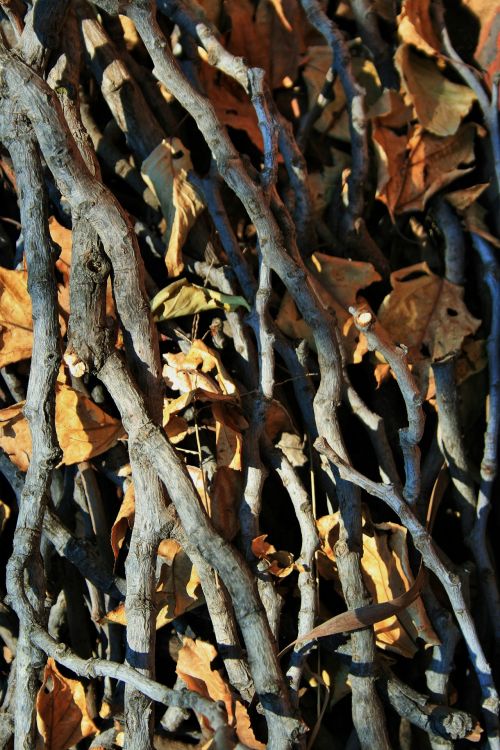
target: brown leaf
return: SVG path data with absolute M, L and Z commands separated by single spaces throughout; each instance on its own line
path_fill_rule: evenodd
M 261 0 L 256 4 L 248 0 L 226 0 L 224 8 L 231 21 L 231 29 L 226 38 L 226 48 L 234 55 L 245 58 L 250 66 L 264 68 L 269 86 L 274 89 L 283 85 L 284 79 L 296 80 L 301 59 L 301 54 L 305 52 L 304 34 L 305 26 L 301 9 L 295 0 Z M 281 7 L 281 18 L 278 14 L 277 6 Z
M 455 135 L 443 138 L 427 133 L 418 125 L 412 128 L 408 137 L 404 135 L 398 135 L 388 128 L 383 127 L 374 122 L 373 138 L 378 158 L 378 180 L 376 197 L 386 204 L 392 217 L 396 214 L 416 210 L 423 210 L 428 199 L 442 188 L 456 179 L 471 171 L 463 166 L 471 163 L 474 159 L 474 140 L 476 132 L 483 133 L 472 122 L 462 126 Z
M 213 402 L 211 407 L 216 426 L 216 440 L 217 462 L 218 467 L 226 466 L 231 469 L 238 471 L 242 471 L 242 458 L 243 436 L 242 431 L 249 425 L 236 408 L 229 404 L 220 402 Z
M 457 132 L 462 120 L 469 112 L 476 100 L 476 96 L 472 90 L 466 86 L 451 82 L 440 71 L 435 61 L 418 55 L 410 45 L 402 45 L 398 50 L 395 57 L 397 67 L 400 72 L 406 100 L 412 103 L 421 125 L 427 130 L 439 136 L 448 136 L 453 135 Z
M 393 290 L 384 300 L 378 312 L 378 319 L 394 340 L 408 347 L 408 356 L 411 363 L 436 361 L 454 352 L 460 351 L 464 338 L 474 333 L 481 323 L 468 312 L 463 300 L 463 288 L 455 285 L 432 273 L 426 263 L 420 263 L 394 272 L 391 276 L 391 283 Z
M 500 46 L 498 41 L 500 32 L 500 2 L 493 0 L 464 0 L 464 4 L 477 18 L 480 25 L 480 31 L 477 45 L 474 56 L 481 69 L 486 73 L 485 80 L 490 89 L 491 89 L 495 75 L 500 71 Z
M 123 500 L 111 531 L 111 544 L 115 559 L 116 560 L 125 538 L 127 530 L 133 526 L 135 515 L 135 493 L 133 483 L 131 483 L 126 490 Z
M 58 669 L 54 660 L 50 657 L 45 668 L 43 683 L 37 695 L 37 724 L 39 731 L 43 738 L 46 750 L 65 750 L 75 745 L 83 739 L 97 733 L 98 729 L 93 722 L 88 712 L 84 688 L 81 682 L 63 676 Z
M 205 208 L 205 203 L 188 180 L 188 172 L 193 168 L 189 152 L 178 138 L 170 138 L 162 141 L 144 161 L 141 170 L 143 178 L 159 199 L 163 215 L 167 223 L 167 228 L 164 238 L 167 244 L 166 263 L 169 276 L 178 276 L 185 266 L 182 259 L 182 250 L 190 230 L 199 215 Z
M 169 539 L 161 542 L 159 546 L 158 553 L 163 562 L 155 596 L 155 603 L 157 607 L 156 628 L 161 628 L 185 612 L 204 603 L 204 598 L 201 590 L 199 577 L 191 561 L 177 541 Z M 100 622 L 103 623 L 110 622 L 121 625 L 126 626 L 127 622 L 125 604 L 122 602 L 115 608 L 104 615 Z
M 316 291 L 324 306 L 334 311 L 343 335 L 344 343 L 349 360 L 355 363 L 360 362 L 367 349 L 366 339 L 355 327 L 348 307 L 356 304 L 359 290 L 366 288 L 372 283 L 382 278 L 370 263 L 356 261 L 315 253 L 308 264 L 314 280 Z M 277 318 L 277 324 L 285 334 L 293 338 L 306 338 L 310 346 L 314 348 L 312 332 L 301 317 L 290 295 L 285 293 Z
M 398 35 L 403 42 L 413 45 L 420 50 L 430 56 L 436 55 L 440 51 L 441 45 L 433 26 L 430 14 L 430 0 L 404 0 L 401 12 L 397 19 L 397 23 Z
M 471 205 L 475 203 L 482 194 L 489 186 L 490 183 L 482 183 L 470 187 L 446 193 L 445 198 L 455 209 L 459 213 L 463 214 Z
M 31 300 L 27 290 L 27 272 L 23 270 L 19 271 L 13 271 L 0 267 L 0 367 L 31 357 L 33 338 Z
M 363 552 L 361 563 L 364 581 L 368 591 L 375 601 L 380 604 L 384 603 L 388 605 L 385 609 L 374 610 L 373 614 L 377 618 L 372 620 L 378 645 L 383 648 L 387 648 L 407 657 L 412 657 L 417 650 L 415 644 L 416 638 L 421 637 L 430 645 L 438 642 L 421 602 L 410 608 L 413 600 L 405 601 L 404 608 L 409 607 L 408 611 L 402 614 L 396 605 L 391 609 L 391 601 L 403 595 L 412 588 L 414 581 L 409 564 L 406 543 L 406 530 L 397 524 L 372 524 L 365 508 L 363 531 Z M 317 523 L 324 557 L 319 559 L 321 573 L 339 585 L 335 559 L 334 546 L 338 540 L 339 530 L 338 513 L 320 518 Z M 333 618 L 330 627 L 337 626 L 345 628 L 348 620 Z
M 256 750 L 264 750 L 265 746 L 255 739 L 246 707 L 238 700 L 234 700 L 228 685 L 221 675 L 219 671 L 211 668 L 211 662 L 218 656 L 215 648 L 210 644 L 199 639 L 193 640 L 184 636 L 182 647 L 179 652 L 176 672 L 184 681 L 188 688 L 215 701 L 222 701 L 226 709 L 230 726 L 234 726 L 239 740 L 245 745 Z M 199 717 L 203 727 L 210 728 L 205 717 Z
M 212 481 L 210 490 L 211 508 L 211 519 L 215 527 L 224 538 L 230 541 L 235 537 L 239 530 L 239 524 L 238 511 L 242 488 L 242 475 L 241 471 L 232 469 L 227 466 L 218 466 Z
M 272 574 L 279 578 L 283 578 L 289 575 L 294 569 L 295 565 L 293 555 L 286 551 L 277 551 L 274 546 L 267 542 L 267 533 L 252 540 L 251 547 L 253 553 L 259 560 L 265 560 L 268 564 L 267 572 Z
M 56 383 L 56 430 L 59 443 L 63 453 L 63 463 L 69 465 L 85 461 L 106 451 L 125 435 L 121 422 L 111 417 L 84 395 L 61 383 Z M 27 471 L 31 454 L 31 436 L 28 424 L 22 413 L 25 402 L 19 402 L 0 411 L 0 445 L 6 452 L 13 463 L 23 471 Z

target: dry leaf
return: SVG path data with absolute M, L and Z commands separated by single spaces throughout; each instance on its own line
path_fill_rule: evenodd
M 471 205 L 475 203 L 482 194 L 489 186 L 490 183 L 483 183 L 459 190 L 446 193 L 445 198 L 455 209 L 458 213 L 463 214 Z
M 267 572 L 271 573 L 277 577 L 282 578 L 286 577 L 293 571 L 295 566 L 294 562 L 294 558 L 292 554 L 286 551 L 277 551 L 274 546 L 267 542 L 267 533 L 252 540 L 251 547 L 253 553 L 259 560 L 265 560 L 268 564 Z
M 334 81 L 333 91 L 334 95 L 332 101 L 327 104 L 318 120 L 314 124 L 315 129 L 341 140 L 349 142 L 350 138 L 349 123 L 346 106 L 345 92 L 339 78 Z M 309 46 L 307 53 L 307 59 L 303 71 L 303 77 L 307 88 L 309 108 L 313 107 L 321 93 L 325 78 L 332 61 L 331 49 L 327 45 Z M 357 81 L 366 92 L 365 105 L 368 109 L 373 106 L 382 94 L 383 90 L 374 65 L 371 61 L 362 57 L 352 57 L 351 61 L 353 72 Z
M 60 254 L 55 264 L 57 271 L 62 275 L 62 283 L 58 283 L 58 303 L 61 310 L 67 319 L 70 312 L 70 298 L 69 289 L 72 255 L 72 231 L 64 227 L 57 221 L 55 217 L 49 217 L 49 231 L 52 239 L 60 248 Z M 113 297 L 111 279 L 108 279 L 106 291 L 106 314 L 113 318 L 117 318 L 115 305 Z M 121 345 L 120 335 L 117 345 Z
M 229 404 L 220 402 L 213 402 L 211 407 L 216 426 L 216 441 L 217 463 L 218 467 L 226 466 L 231 469 L 238 471 L 242 471 L 242 456 L 243 438 L 242 431 L 248 427 L 248 423 L 235 407 Z
M 211 662 L 218 656 L 215 648 L 210 644 L 199 639 L 193 640 L 184 636 L 182 647 L 179 652 L 176 672 L 184 681 L 189 689 L 210 698 L 214 701 L 223 701 L 226 709 L 230 726 L 234 726 L 239 740 L 246 746 L 255 750 L 264 750 L 265 746 L 256 739 L 252 730 L 247 710 L 241 701 L 234 699 L 229 687 L 219 671 L 211 669 Z M 205 716 L 199 718 L 203 727 L 210 728 Z
M 125 435 L 121 422 L 109 416 L 98 406 L 85 396 L 65 384 L 56 383 L 56 429 L 58 441 L 63 453 L 62 463 L 68 465 L 85 461 L 106 451 Z M 27 420 L 23 416 L 24 401 L 0 410 L 0 445 L 15 465 L 23 471 L 27 471 L 31 454 L 31 436 Z
M 115 559 L 116 560 L 125 538 L 127 530 L 133 526 L 135 515 L 135 493 L 133 483 L 130 483 L 126 491 L 121 505 L 111 531 L 111 544 Z
M 11 513 L 10 507 L 0 499 L 0 534 L 4 529 L 5 525 L 10 517 Z
M 401 12 L 397 19 L 397 23 L 398 35 L 402 42 L 413 45 L 421 51 L 428 55 L 432 56 L 438 53 L 441 47 L 439 39 L 434 29 L 430 15 L 430 0 L 404 0 Z
M 239 520 L 238 513 L 239 505 L 242 489 L 242 475 L 241 471 L 232 469 L 227 466 L 218 466 L 211 483 L 210 493 L 211 505 L 211 520 L 215 527 L 224 538 L 230 541 L 234 539 L 239 530 Z
M 356 304 L 359 290 L 366 288 L 372 283 L 381 279 L 371 263 L 361 262 L 315 253 L 308 264 L 312 274 L 316 291 L 324 306 L 334 311 L 343 337 L 343 341 L 349 361 L 360 362 L 367 349 L 366 339 L 355 327 L 348 307 Z M 311 331 L 301 317 L 290 295 L 285 293 L 277 318 L 277 324 L 286 335 L 295 338 L 306 338 L 310 346 L 314 349 L 314 339 Z
M 88 712 L 84 687 L 81 682 L 63 676 L 58 669 L 54 660 L 50 657 L 45 668 L 43 683 L 37 695 L 37 723 L 38 729 L 43 738 L 46 750 L 66 750 L 72 747 L 85 738 L 97 733 L 98 729 L 93 722 Z
M 476 332 L 481 323 L 468 312 L 463 300 L 463 289 L 432 273 L 426 263 L 420 263 L 394 272 L 391 276 L 391 283 L 393 290 L 384 300 L 378 312 L 378 318 L 393 340 L 407 346 L 409 361 L 414 364 L 423 360 L 427 362 L 439 360 L 454 352 L 460 351 L 464 338 Z
M 362 571 L 366 587 L 376 603 L 387 602 L 400 596 L 410 589 L 414 582 L 408 560 L 405 528 L 396 524 L 371 524 L 366 508 L 364 512 Z M 419 599 L 417 604 L 410 604 L 407 609 L 391 615 L 375 624 L 374 628 L 378 645 L 383 648 L 387 648 L 407 657 L 412 657 L 417 649 L 415 643 L 416 637 L 422 637 L 427 644 L 439 643 L 426 614 L 422 603 Z M 318 559 L 320 573 L 325 577 L 332 579 L 339 586 L 335 560 L 334 546 L 338 539 L 339 529 L 339 518 L 337 513 L 319 519 L 317 523 L 322 546 L 323 555 Z
M 409 136 L 395 134 L 391 129 L 380 126 L 375 120 L 373 131 L 373 139 L 378 159 L 378 180 L 376 197 L 385 203 L 393 219 L 395 214 L 416 210 L 423 210 L 428 199 L 442 188 L 456 179 L 471 171 L 463 166 L 471 163 L 474 159 L 474 139 L 477 131 L 480 135 L 484 132 L 471 122 L 462 126 L 455 135 L 443 138 L 427 133 L 418 125 L 411 130 Z
M 23 270 L 13 271 L 0 267 L 0 367 L 31 357 L 33 338 L 31 300 L 27 290 L 27 272 Z
M 480 26 L 480 31 L 477 45 L 474 56 L 481 69 L 486 72 L 485 79 L 487 84 L 491 90 L 495 75 L 500 71 L 500 46 L 499 42 L 500 28 L 500 4 L 494 0 L 463 0 L 464 5 L 476 16 Z
M 250 312 L 250 306 L 244 297 L 223 294 L 223 293 L 193 284 L 184 279 L 179 279 L 157 293 L 151 301 L 151 309 L 154 320 L 158 322 L 172 318 L 190 315 L 209 310 L 218 309 L 223 309 L 227 311 L 235 310 L 239 307 L 244 307 Z
M 395 57 L 397 67 L 400 73 L 405 94 L 406 101 L 412 103 L 420 123 L 425 129 L 439 136 L 448 136 L 453 135 L 457 132 L 462 120 L 469 112 L 476 100 L 476 95 L 469 87 L 449 81 L 442 73 L 434 60 L 424 58 L 414 52 L 412 47 L 408 45 L 402 45 L 398 50 Z
M 166 263 L 169 276 L 178 276 L 185 266 L 182 259 L 182 250 L 190 230 L 197 218 L 205 207 L 204 201 L 188 180 L 188 172 L 193 168 L 189 152 L 178 138 L 168 138 L 159 144 L 142 164 L 141 173 L 146 183 L 158 197 L 164 218 L 168 224 L 164 239 L 167 244 Z
M 305 26 L 301 9 L 295 0 L 261 0 L 256 4 L 248 0 L 225 0 L 224 9 L 231 21 L 231 30 L 226 36 L 226 47 L 232 54 L 244 58 L 251 67 L 259 67 L 265 70 L 268 85 L 273 89 L 283 86 L 284 79 L 296 80 L 302 55 L 305 51 L 304 34 Z
M 204 599 L 201 589 L 199 577 L 189 558 L 180 545 L 174 540 L 163 540 L 159 546 L 158 553 L 164 562 L 158 583 L 155 596 L 155 603 L 157 607 L 156 628 L 161 628 L 185 612 L 204 603 Z M 125 603 L 121 602 L 117 607 L 106 613 L 100 621 L 102 623 L 110 622 L 125 626 L 127 623 Z

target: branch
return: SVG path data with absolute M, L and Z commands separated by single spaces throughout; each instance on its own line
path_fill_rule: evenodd
M 380 499 L 393 510 L 410 533 L 416 548 L 422 556 L 423 563 L 434 573 L 445 589 L 466 643 L 471 661 L 475 670 L 483 698 L 482 706 L 490 747 L 496 750 L 500 747 L 498 727 L 498 717 L 499 699 L 492 676 L 491 668 L 485 656 L 470 612 L 462 592 L 462 586 L 459 576 L 451 572 L 441 560 L 434 546 L 432 538 L 425 528 L 421 525 L 401 494 L 392 486 L 374 482 L 347 464 L 328 444 L 324 438 L 319 438 L 315 443 L 316 449 L 327 456 L 337 467 L 342 477 L 347 481 L 353 482 L 371 495 Z
M 407 364 L 406 351 L 401 347 L 394 345 L 385 331 L 368 308 L 364 306 L 357 308 L 349 308 L 356 326 L 367 338 L 368 346 L 371 351 L 376 350 L 381 353 L 390 366 L 395 376 L 405 403 L 408 419 L 408 427 L 399 430 L 400 443 L 404 458 L 406 480 L 403 494 L 408 503 L 412 506 L 416 505 L 420 492 L 420 450 L 418 446 L 423 434 L 425 421 L 420 392 Z

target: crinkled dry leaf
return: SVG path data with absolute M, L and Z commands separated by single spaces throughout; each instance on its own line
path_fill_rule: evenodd
M 400 596 L 410 589 L 414 581 L 408 561 L 406 543 L 406 530 L 397 524 L 372 525 L 365 509 L 364 513 L 362 569 L 366 587 L 370 594 L 377 603 L 387 602 Z M 421 637 L 429 644 L 439 643 L 437 639 L 420 600 L 420 604 L 408 604 L 408 609 L 399 611 L 374 624 L 374 628 L 378 645 L 383 648 L 387 648 L 407 657 L 412 657 L 416 651 L 415 641 L 417 637 Z M 317 523 L 323 554 L 318 560 L 320 573 L 325 577 L 333 579 L 339 587 L 335 558 L 334 547 L 339 535 L 339 520 L 338 513 L 320 518 Z
M 385 203 L 392 217 L 396 214 L 417 210 L 423 210 L 428 199 L 443 187 L 471 171 L 463 165 L 470 164 L 474 159 L 474 140 L 476 132 L 483 134 L 482 130 L 472 123 L 468 123 L 462 126 L 455 135 L 443 138 L 427 133 L 418 125 L 411 130 L 409 136 L 398 135 L 388 128 L 383 127 L 374 122 L 373 139 L 378 159 L 378 180 L 376 197 Z
M 182 647 L 179 651 L 176 673 L 184 680 L 188 688 L 215 701 L 222 701 L 226 708 L 229 724 L 234 727 L 239 740 L 245 745 L 256 750 L 264 750 L 265 745 L 256 740 L 250 724 L 248 713 L 244 705 L 238 700 L 234 700 L 229 687 L 221 675 L 219 671 L 211 668 L 211 662 L 218 656 L 215 648 L 210 644 L 199 639 L 193 640 L 184 636 Z M 205 717 L 200 717 L 201 724 L 206 728 L 210 728 Z
M 384 300 L 378 312 L 378 318 L 393 340 L 407 346 L 409 361 L 414 364 L 420 361 L 437 361 L 454 352 L 460 351 L 464 338 L 475 333 L 481 323 L 468 312 L 463 300 L 464 294 L 463 289 L 432 273 L 426 263 L 420 263 L 394 272 L 391 276 L 391 283 L 393 290 Z
M 111 531 L 111 544 L 115 559 L 116 560 L 125 538 L 127 530 L 133 526 L 135 515 L 135 495 L 134 486 L 131 482 L 126 491 L 123 500 Z
M 220 402 L 213 402 L 211 407 L 216 426 L 216 441 L 217 463 L 218 467 L 225 466 L 233 470 L 242 471 L 242 458 L 243 436 L 242 431 L 249 425 L 236 408 L 229 404 Z
M 31 357 L 33 341 L 32 316 L 31 300 L 27 290 L 27 272 L 23 270 L 13 271 L 0 267 L 0 367 Z
M 445 198 L 455 209 L 459 213 L 463 214 L 470 206 L 474 204 L 477 200 L 488 187 L 490 183 L 483 183 L 459 190 L 446 193 Z
M 301 55 L 305 50 L 304 36 L 305 26 L 300 6 L 295 0 L 259 0 L 256 4 L 250 0 L 225 0 L 224 9 L 231 21 L 231 30 L 226 36 L 226 48 L 233 54 L 246 60 L 250 66 L 264 68 L 269 86 L 273 89 L 282 86 L 284 79 L 296 80 L 301 59 Z
M 63 452 L 63 463 L 68 465 L 85 461 L 106 451 L 120 439 L 126 436 L 120 421 L 111 417 L 84 395 L 61 383 L 56 383 L 56 430 L 59 444 Z M 31 436 L 28 424 L 22 413 L 25 402 L 19 402 L 0 411 L 0 445 L 15 465 L 23 471 L 27 471 L 31 454 Z
M 45 668 L 43 683 L 38 693 L 36 702 L 37 712 L 37 726 L 45 744 L 46 750 L 66 750 L 72 747 L 85 738 L 97 733 L 98 729 L 93 722 L 88 711 L 84 687 L 81 682 L 63 676 L 58 669 L 54 660 L 50 657 Z
M 218 466 L 212 481 L 210 490 L 211 506 L 211 519 L 214 525 L 221 535 L 228 540 L 233 540 L 239 530 L 239 524 L 238 511 L 242 488 L 242 472 L 237 470 L 232 469 L 227 466 Z
M 441 47 L 439 39 L 433 26 L 430 14 L 430 0 L 404 0 L 401 12 L 397 19 L 397 23 L 398 35 L 402 42 L 413 45 L 421 51 L 431 56 L 437 54 Z
M 204 603 L 204 598 L 201 590 L 199 577 L 189 558 L 180 545 L 173 539 L 160 542 L 158 553 L 164 563 L 162 567 L 155 597 L 155 602 L 158 609 L 156 620 L 156 629 L 161 628 L 185 612 Z M 101 623 L 110 622 L 126 626 L 127 622 L 125 605 L 122 601 L 115 609 L 110 611 L 102 618 Z
M 414 52 L 412 47 L 408 45 L 402 45 L 398 50 L 395 57 L 397 67 L 400 73 L 407 101 L 412 103 L 420 123 L 425 129 L 439 136 L 447 136 L 454 135 L 457 131 L 463 118 L 468 114 L 476 99 L 474 92 L 468 87 L 461 84 L 454 83 L 447 79 L 439 69 L 435 61 L 421 56 Z
M 205 207 L 204 202 L 188 179 L 188 173 L 192 166 L 190 154 L 178 138 L 170 138 L 162 141 L 144 161 L 141 170 L 143 178 L 159 199 L 163 215 L 167 223 L 167 229 L 164 238 L 167 244 L 166 263 L 169 276 L 178 276 L 185 266 L 182 259 L 182 250 L 190 230 L 196 219 Z
M 358 297 L 358 292 L 381 278 L 371 263 L 361 262 L 315 253 L 308 264 L 312 274 L 316 290 L 324 306 L 334 311 L 344 340 L 344 344 L 349 361 L 360 362 L 367 349 L 365 337 L 357 331 L 351 315 L 348 311 L 350 306 L 355 305 Z M 285 334 L 293 338 L 306 338 L 310 347 L 315 348 L 312 332 L 301 317 L 290 295 L 285 293 L 277 318 L 277 324 Z
M 265 560 L 268 564 L 267 572 L 272 574 L 279 578 L 283 578 L 289 575 L 294 569 L 295 565 L 293 555 L 286 551 L 277 551 L 274 546 L 267 542 L 267 533 L 252 540 L 251 547 L 253 553 L 259 560 Z
M 200 312 L 216 309 L 223 309 L 227 311 L 235 310 L 240 307 L 244 307 L 250 311 L 249 305 L 245 298 L 226 294 L 190 283 L 187 279 L 179 279 L 158 292 L 151 301 L 151 311 L 156 322 L 186 315 L 193 315 Z
M 500 3 L 496 0 L 463 0 L 464 4 L 477 18 L 480 25 L 480 30 L 479 37 L 474 56 L 481 69 L 486 73 L 485 77 L 487 85 L 491 88 L 495 76 L 500 70 L 500 45 L 498 40 L 500 33 Z

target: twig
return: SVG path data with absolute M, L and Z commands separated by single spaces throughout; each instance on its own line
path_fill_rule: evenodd
M 297 561 L 299 568 L 298 584 L 301 598 L 297 635 L 298 639 L 314 628 L 317 611 L 317 583 L 315 571 L 315 554 L 319 546 L 319 539 L 313 514 L 311 500 L 295 470 L 283 453 L 272 445 L 269 440 L 263 439 L 266 460 L 267 460 L 280 477 L 290 497 L 301 532 L 302 542 L 300 555 Z M 302 643 L 295 646 L 287 673 L 291 688 L 294 692 L 296 701 L 298 704 L 298 694 L 304 663 L 313 643 Z
M 423 434 L 425 418 L 422 406 L 422 397 L 407 364 L 406 353 L 403 348 L 394 345 L 371 311 L 367 307 L 349 308 L 357 328 L 366 336 L 369 349 L 379 351 L 384 357 L 393 371 L 404 399 L 408 418 L 408 427 L 399 430 L 399 436 L 405 464 L 405 478 L 404 496 L 410 505 L 414 506 L 418 499 L 420 491 L 420 450 L 418 446 Z

